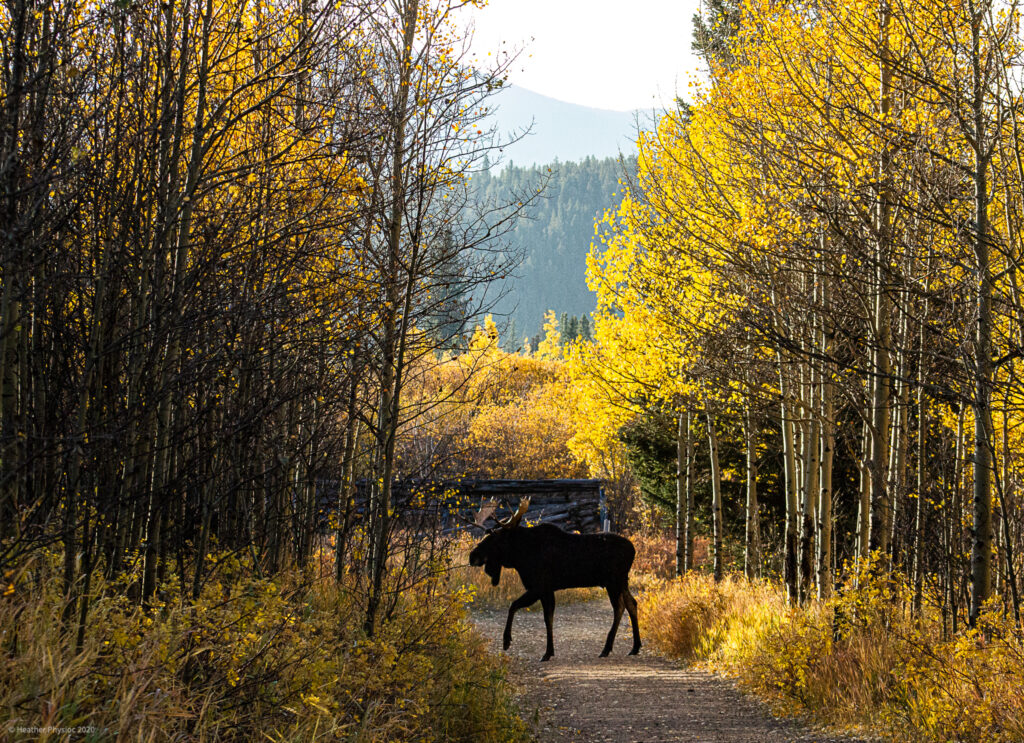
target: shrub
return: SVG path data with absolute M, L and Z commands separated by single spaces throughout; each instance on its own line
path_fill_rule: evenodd
M 124 584 L 131 576 L 109 583 L 97 582 L 82 653 L 77 653 L 61 622 L 63 605 L 56 559 L 39 553 L 20 575 L 14 592 L 0 600 L 5 662 L 0 669 L 0 704 L 7 728 L 91 728 L 93 739 L 297 740 L 342 739 L 361 742 L 415 740 L 516 741 L 524 738 L 524 727 L 512 707 L 504 660 L 489 654 L 466 620 L 465 596 L 422 590 L 407 592 L 393 615 L 372 639 L 363 635 L 360 610 L 347 587 L 286 572 L 272 581 L 256 578 L 240 560 L 224 555 L 217 579 L 207 582 L 197 602 L 182 601 L 174 580 L 160 587 L 165 600 L 144 610 L 125 599 Z
M 993 603 L 981 628 L 944 640 L 940 615 L 927 609 L 919 618 L 911 615 L 911 590 L 899 577 L 870 570 L 852 576 L 831 601 L 787 608 L 782 587 L 731 577 L 717 584 L 707 576 L 692 573 L 679 580 L 659 581 L 641 599 L 650 643 L 665 654 L 687 661 L 700 661 L 732 677 L 781 711 L 795 712 L 832 727 L 862 730 L 896 741 L 942 742 L 1024 741 L 1024 638 L 1019 627 Z

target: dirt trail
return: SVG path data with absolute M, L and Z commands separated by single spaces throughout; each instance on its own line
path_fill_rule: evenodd
M 611 608 L 606 601 L 591 601 L 557 606 L 554 619 L 555 657 L 547 663 L 538 662 L 544 651 L 544 621 L 540 610 L 517 612 L 510 651 L 516 676 L 523 687 L 522 716 L 533 724 L 538 742 L 674 743 L 682 741 L 708 743 L 856 743 L 851 739 L 828 736 L 802 728 L 792 721 L 773 718 L 762 704 L 738 691 L 730 682 L 707 672 L 680 667 L 644 648 L 638 656 L 627 656 L 632 640 L 627 616 L 622 619 L 612 657 L 598 658 L 611 622 Z M 492 640 L 494 651 L 499 651 L 507 609 L 474 611 L 474 620 L 483 634 Z

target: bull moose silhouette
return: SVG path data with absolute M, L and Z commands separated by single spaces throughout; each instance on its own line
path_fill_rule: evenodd
M 555 602 L 554 592 L 561 589 L 600 586 L 606 589 L 614 611 L 614 618 L 601 657 L 610 655 L 623 611 L 629 612 L 633 636 L 632 656 L 639 652 L 641 645 L 637 614 L 637 603 L 628 588 L 629 572 L 635 557 L 635 548 L 629 539 L 615 534 L 571 534 L 552 524 L 523 527 L 519 525 L 529 505 L 529 498 L 521 500 L 517 513 L 493 529 L 474 547 L 469 556 L 471 566 L 482 566 L 494 585 L 498 585 L 502 568 L 511 568 L 517 571 L 526 591 L 510 605 L 503 636 L 503 648 L 507 651 L 511 643 L 511 628 L 516 611 L 541 600 L 547 636 L 546 652 L 541 660 L 546 662 L 554 655 L 552 625 Z M 488 516 L 478 516 L 477 523 L 481 524 Z

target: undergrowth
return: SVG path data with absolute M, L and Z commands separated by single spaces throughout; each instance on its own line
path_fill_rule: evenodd
M 55 740 L 336 741 L 520 741 L 526 735 L 511 701 L 504 660 L 487 652 L 484 643 L 471 629 L 466 616 L 467 592 L 448 592 L 438 584 L 405 593 L 392 616 L 371 639 L 364 634 L 361 610 L 351 591 L 329 579 L 311 580 L 294 571 L 270 580 L 260 579 L 233 556 L 221 560 L 217 579 L 207 582 L 197 602 L 174 599 L 182 593 L 173 579 L 160 587 L 165 600 L 144 610 L 125 597 L 130 576 L 108 583 L 94 578 L 94 596 L 81 653 L 75 651 L 75 638 L 61 626 L 64 604 L 56 557 L 39 552 L 21 568 L 0 604 L 3 661 L 0 666 L 0 724 L 10 739 Z
M 730 577 L 716 584 L 709 576 L 691 573 L 683 578 L 654 582 L 642 597 L 640 610 L 647 641 L 662 653 L 686 661 L 701 662 L 736 679 L 738 683 L 771 703 L 780 712 L 795 713 L 837 729 L 864 732 L 894 741 L 982 743 L 1024 740 L 1024 639 L 1018 626 L 993 605 L 979 629 L 943 639 L 940 614 L 927 608 L 916 618 L 910 611 L 912 593 L 899 578 L 866 574 L 852 578 L 830 601 L 789 608 L 780 586 Z

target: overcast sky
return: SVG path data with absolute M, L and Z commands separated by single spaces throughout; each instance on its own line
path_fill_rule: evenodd
M 485 56 L 487 52 L 516 46 L 524 50 L 510 72 L 510 82 L 548 96 L 581 105 L 614 110 L 648 109 L 670 103 L 678 90 L 682 94 L 699 63 L 690 51 L 692 32 L 691 16 L 700 8 L 699 0 L 637 0 L 616 3 L 614 11 L 606 10 L 610 3 L 581 0 L 491 0 L 486 8 L 474 12 L 476 28 L 474 48 Z

